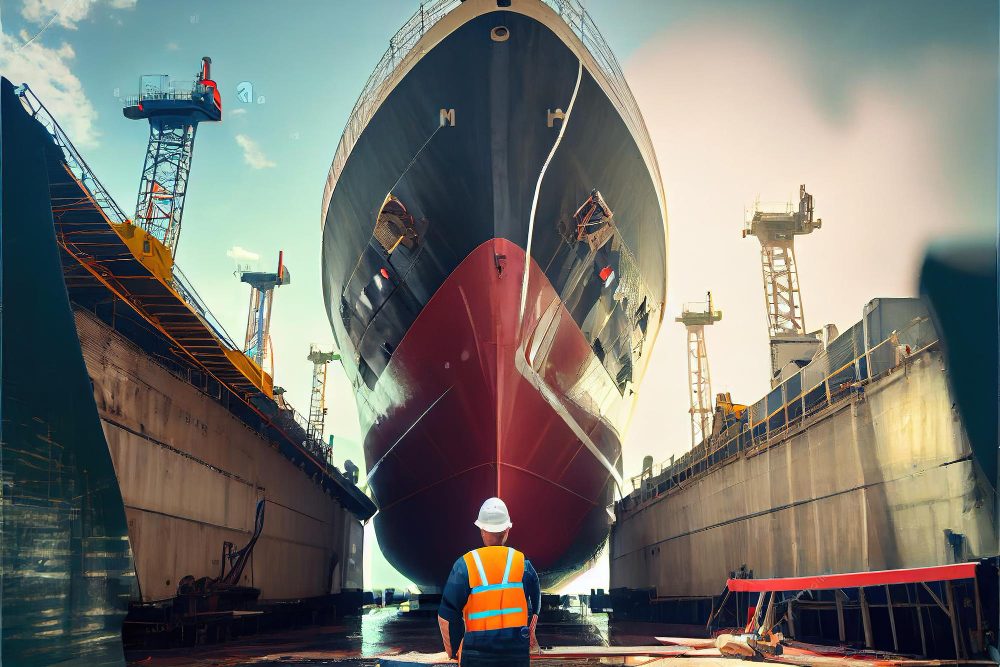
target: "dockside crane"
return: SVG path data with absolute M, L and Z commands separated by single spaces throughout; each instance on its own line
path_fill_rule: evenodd
M 706 303 L 684 303 L 681 315 L 675 319 L 686 327 L 687 337 L 688 390 L 690 402 L 691 429 L 692 447 L 696 446 L 711 434 L 711 419 L 713 414 L 711 381 L 705 339 L 705 326 L 709 326 L 722 319 L 722 310 L 715 310 L 711 292 L 707 292 Z
M 326 414 L 325 397 L 328 363 L 340 359 L 340 354 L 334 351 L 325 352 L 315 345 L 311 345 L 307 359 L 313 363 L 313 369 L 308 422 L 308 433 L 310 437 L 319 442 L 323 441 Z
M 290 274 L 283 261 L 283 252 L 279 252 L 277 272 L 261 272 L 241 269 L 237 272 L 241 281 L 252 286 L 244 347 L 244 353 L 263 369 L 265 361 L 270 358 L 270 349 L 269 328 L 275 287 L 290 284 Z M 273 377 L 273 364 L 270 372 Z
M 135 120 L 149 120 L 150 133 L 133 222 L 166 247 L 172 256 L 176 255 L 197 127 L 201 122 L 219 122 L 222 115 L 221 97 L 216 84 L 211 78 L 211 59 L 204 56 L 200 72 L 193 83 L 181 86 L 169 80 L 167 75 L 142 75 L 139 95 L 125 98 L 124 117 Z
M 797 211 L 789 204 L 784 211 L 764 211 L 758 201 L 749 221 L 744 222 L 743 237 L 754 236 L 760 241 L 762 270 L 770 343 L 772 386 L 780 383 L 782 371 L 788 364 L 794 363 L 797 368 L 810 360 L 820 343 L 817 337 L 806 332 L 794 248 L 795 236 L 809 234 L 822 227 L 822 220 L 814 217 L 813 196 L 806 191 L 805 185 L 800 185 Z

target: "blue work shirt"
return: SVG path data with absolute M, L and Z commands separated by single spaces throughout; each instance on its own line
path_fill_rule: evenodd
M 452 650 L 456 653 L 465 633 L 463 611 L 471 592 L 468 570 L 464 558 L 460 557 L 455 563 L 445 584 L 439 609 L 439 616 L 449 622 L 450 636 Z M 505 628 L 503 629 L 482 631 L 469 634 L 462 645 L 463 654 L 479 652 L 493 654 L 509 653 L 525 655 L 529 652 L 529 636 L 526 629 L 518 628 Z M 525 558 L 522 584 L 528 607 L 528 621 L 530 625 L 532 616 L 539 613 L 541 596 L 538 575 L 529 561 Z

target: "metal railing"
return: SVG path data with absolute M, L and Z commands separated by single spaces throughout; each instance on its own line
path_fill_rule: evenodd
M 59 124 L 27 84 L 23 84 L 15 90 L 29 114 L 45 127 L 63 153 L 67 166 L 105 216 L 109 222 L 120 224 L 130 220 L 98 179 Z M 219 339 L 234 349 L 241 349 L 232 339 L 192 286 L 177 264 L 173 265 L 172 286 L 184 300 L 200 316 Z
M 62 151 L 68 167 L 109 221 L 119 224 L 126 222 L 127 217 L 94 174 L 61 127 L 44 105 L 30 89 L 27 84 L 22 84 L 15 91 L 30 115 L 43 125 Z M 173 264 L 172 286 L 182 298 L 224 344 L 235 350 L 241 350 L 205 303 L 178 265 Z M 332 460 L 332 451 L 323 441 L 308 436 L 308 420 L 291 406 L 286 403 L 289 408 L 285 411 L 303 430 L 305 438 L 300 444 L 325 463 L 328 469 L 339 472 Z M 192 93 L 186 93 L 189 99 Z
M 110 221 L 118 223 L 124 223 L 128 218 L 93 173 L 89 166 L 79 153 L 59 124 L 44 105 L 29 87 L 27 83 L 23 83 L 14 90 L 28 113 L 46 129 L 63 152 L 67 165 L 72 173 L 88 192 Z
M 863 392 L 865 386 L 904 366 L 911 357 L 937 344 L 939 335 L 928 317 L 919 317 L 872 348 L 866 348 L 861 337 L 852 335 L 860 323 L 837 339 L 851 342 L 848 354 L 830 355 L 830 348 L 819 353 L 811 363 L 747 409 L 747 417 L 716 438 L 704 441 L 684 454 L 652 467 L 630 478 L 633 486 L 633 501 L 643 503 L 692 478 L 702 474 L 742 452 L 767 447 L 771 441 L 804 424 L 806 420 Z
M 371 119 L 391 82 L 393 73 L 412 55 L 415 44 L 442 18 L 461 4 L 462 0 L 434 0 L 423 4 L 389 40 L 389 46 L 367 80 L 351 112 L 332 162 L 324 193 L 321 219 L 325 220 L 327 206 L 333 190 L 358 139 Z M 640 147 L 654 173 L 657 194 L 662 199 L 660 174 L 651 141 L 640 111 L 615 56 L 591 18 L 578 0 L 538 0 L 557 13 L 590 53 L 607 82 L 611 97 L 623 114 L 624 120 Z
M 152 91 L 148 90 L 137 95 L 132 95 L 121 98 L 123 107 L 137 106 L 140 102 L 150 100 L 170 100 L 193 101 L 201 100 L 206 95 L 211 94 L 211 88 L 195 82 L 191 86 L 190 90 L 177 90 L 173 88 Z
M 241 346 L 237 345 L 230 335 L 209 309 L 181 269 L 175 264 L 173 268 L 173 286 L 178 293 L 209 327 L 220 340 L 232 349 L 241 350 Z

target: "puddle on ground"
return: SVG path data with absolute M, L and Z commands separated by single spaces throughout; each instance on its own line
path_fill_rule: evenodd
M 368 609 L 361 617 L 345 619 L 338 625 L 308 627 L 276 634 L 260 635 L 214 645 L 155 651 L 146 650 L 127 653 L 129 667 L 267 667 L 289 665 L 375 667 L 378 656 L 388 653 L 423 652 L 439 652 L 441 648 L 435 615 L 401 614 L 397 608 Z M 640 624 L 610 623 L 608 615 L 581 610 L 561 611 L 539 624 L 538 637 L 542 646 L 582 646 L 655 644 L 653 627 Z M 565 667 L 600 664 L 598 660 L 564 661 L 533 661 L 537 667 L 550 662 Z

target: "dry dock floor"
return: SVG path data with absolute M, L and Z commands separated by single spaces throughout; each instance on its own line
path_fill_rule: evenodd
M 221 644 L 155 651 L 146 650 L 131 652 L 126 655 L 129 667 L 268 667 L 305 665 L 314 666 L 376 667 L 381 664 L 398 665 L 380 657 L 410 653 L 434 654 L 441 650 L 436 621 L 432 616 L 401 615 L 396 607 L 368 609 L 360 618 L 345 619 L 338 625 L 314 626 L 275 634 L 254 636 Z M 660 646 L 653 637 L 667 635 L 694 636 L 693 628 L 675 628 L 671 633 L 668 626 L 610 620 L 606 614 L 594 614 L 585 611 L 566 612 L 561 620 L 539 624 L 538 637 L 543 647 L 607 647 Z M 548 659 L 542 657 L 532 661 L 532 667 L 580 667 L 602 665 L 623 665 L 651 667 L 732 667 L 742 661 L 732 658 L 704 656 L 694 657 L 678 656 L 658 658 L 620 656 L 611 658 L 581 657 L 569 659 Z M 878 663 L 824 657 L 807 663 L 813 667 L 847 664 L 858 666 Z M 951 664 L 955 662 L 915 661 L 909 667 Z M 984 664 L 973 661 L 961 664 Z
M 349 618 L 336 625 L 307 627 L 277 634 L 253 636 L 221 644 L 157 651 L 143 650 L 127 653 L 128 667 L 262 667 L 292 665 L 376 667 L 380 655 L 412 652 L 433 653 L 441 650 L 435 617 L 430 616 L 400 615 L 396 607 L 368 609 L 360 618 Z M 663 634 L 662 626 L 643 624 L 610 622 L 606 614 L 592 614 L 585 610 L 581 612 L 567 612 L 562 620 L 540 624 L 538 634 L 542 646 L 592 646 L 654 644 L 653 635 Z M 535 660 L 532 667 L 572 667 L 603 664 L 596 657 L 576 660 Z M 704 667 L 715 667 L 703 659 L 698 664 Z

